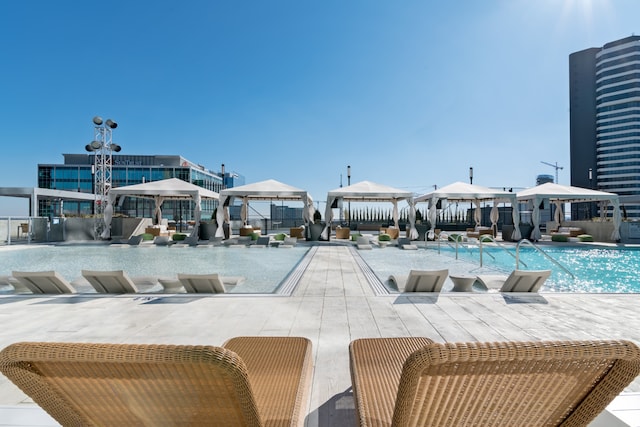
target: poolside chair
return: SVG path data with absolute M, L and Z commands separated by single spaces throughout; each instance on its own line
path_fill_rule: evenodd
M 633 381 L 640 372 L 640 349 L 631 341 L 561 341 L 482 343 L 422 343 L 417 338 L 374 338 L 355 340 L 350 345 L 350 367 L 357 417 L 361 426 L 405 426 L 409 425 L 464 426 L 496 425 L 505 426 L 586 426 L 605 409 L 607 405 Z
M 215 273 L 211 274 L 177 274 L 178 279 L 185 289 L 187 293 L 225 293 L 226 289 L 219 275 Z
M 142 242 L 143 236 L 141 235 L 133 235 L 135 236 L 131 236 L 127 241 L 127 244 L 135 246 L 138 245 Z
M 411 240 L 408 238 L 398 238 L 398 243 L 397 243 L 399 248 L 407 250 L 416 250 L 418 249 L 417 245 L 411 243 Z
M 206 425 L 241 426 L 304 425 L 312 374 L 312 358 L 311 343 L 307 338 L 291 337 L 238 337 L 228 341 L 222 346 L 63 343 L 18 343 L 11 345 L 0 352 L 0 371 L 62 425 L 144 426 L 159 425 L 201 426 Z
M 259 236 L 255 241 L 255 243 L 251 244 L 250 247 L 255 248 L 264 248 L 269 246 L 270 241 L 270 237 L 268 236 Z
M 370 242 L 370 238 L 366 236 L 357 236 L 356 243 L 356 247 L 360 250 L 368 250 L 372 249 L 372 246 Z
M 285 248 L 290 248 L 296 246 L 298 242 L 298 239 L 294 237 L 285 236 L 284 240 L 282 242 L 278 247 Z
M 131 293 L 135 293 L 140 292 L 135 284 L 123 270 L 109 271 L 97 271 L 81 270 L 82 275 L 98 293 L 118 294 Z
M 499 290 L 499 292 L 537 292 L 551 274 L 551 270 L 514 270 L 509 276 L 499 275 L 478 275 L 475 281 L 490 290 Z
M 445 281 L 448 275 L 448 269 L 441 270 L 411 270 L 408 276 L 401 276 L 393 275 L 389 276 L 389 281 L 396 284 L 399 291 L 404 292 L 440 292 Z
M 154 244 L 158 246 L 170 246 L 177 243 L 167 236 L 156 236 L 153 241 Z
M 27 288 L 34 294 L 68 294 L 77 292 L 75 288 L 63 277 L 55 271 L 25 272 L 13 271 L 12 276 L 20 282 L 20 284 Z

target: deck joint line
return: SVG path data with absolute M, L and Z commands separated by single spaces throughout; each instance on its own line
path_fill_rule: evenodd
M 385 286 L 371 268 L 366 262 L 360 255 L 355 247 L 351 246 L 349 249 L 356 263 L 360 268 L 366 279 L 368 283 L 375 295 L 389 295 L 390 293 L 389 289 Z
M 298 263 L 296 266 L 289 274 L 278 288 L 276 292 L 279 295 L 291 296 L 293 292 L 296 288 L 301 278 L 314 256 L 318 249 L 318 246 L 312 246 L 306 254 Z

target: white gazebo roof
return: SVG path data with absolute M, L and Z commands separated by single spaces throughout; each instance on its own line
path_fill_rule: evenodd
M 417 197 L 413 200 L 416 202 L 430 201 L 434 198 L 439 199 L 444 199 L 458 201 L 489 200 L 502 199 L 515 200 L 517 194 L 503 190 L 498 190 L 487 187 L 461 182 L 455 182 L 423 195 Z

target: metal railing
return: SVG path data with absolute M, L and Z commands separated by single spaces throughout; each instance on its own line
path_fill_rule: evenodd
M 571 278 L 575 279 L 575 275 L 568 269 L 545 251 L 527 239 L 520 240 L 516 245 L 515 254 L 510 251 L 502 244 L 490 235 L 484 235 L 479 239 L 479 257 L 480 267 L 482 267 L 484 254 L 488 255 L 495 261 L 495 256 L 483 250 L 483 243 L 489 240 L 502 250 L 515 259 L 515 268 L 519 269 L 520 264 L 527 268 L 529 267 L 525 262 L 520 259 L 520 248 L 523 244 L 531 247 L 544 256 L 548 260 L 563 271 L 568 274 Z M 447 235 L 440 236 L 436 239 L 438 254 L 440 254 L 440 246 L 443 239 L 448 246 L 454 250 L 456 259 L 458 259 L 459 251 L 460 246 L 465 247 L 472 256 L 473 254 L 469 246 L 476 246 L 467 241 L 466 243 L 460 238 L 454 238 L 453 243 L 449 240 Z M 427 240 L 425 236 L 425 241 Z
M 486 243 L 486 240 L 490 240 L 494 244 L 516 260 L 516 269 L 517 267 L 518 259 L 516 255 L 509 251 L 507 247 L 506 247 L 498 241 L 491 235 L 484 235 L 479 239 L 480 253 L 480 266 L 483 267 L 483 243 Z M 495 257 L 489 253 L 488 254 L 495 260 Z M 525 267 L 527 267 L 526 263 L 522 262 Z
M 521 245 L 525 244 L 530 246 L 540 253 L 551 262 L 573 278 L 574 280 L 575 278 L 574 274 L 552 257 L 543 250 L 536 245 L 530 241 L 526 239 L 522 239 L 517 243 L 516 248 L 516 269 L 518 269 L 520 261 L 519 257 L 519 253 Z

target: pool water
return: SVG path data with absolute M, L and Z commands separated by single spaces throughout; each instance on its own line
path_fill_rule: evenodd
M 42 246 L 0 251 L 0 275 L 10 276 L 13 271 L 40 271 L 55 270 L 71 283 L 81 280 L 81 270 L 123 270 L 132 278 L 144 276 L 175 279 L 178 273 L 200 274 L 217 273 L 223 276 L 240 276 L 245 279 L 241 284 L 230 288 L 229 293 L 274 293 L 310 249 L 304 246 L 297 246 L 290 248 L 206 247 L 165 247 L 152 245 L 142 246 L 114 245 L 71 245 L 67 246 Z
M 525 270 L 544 270 L 549 269 L 553 272 L 541 290 L 544 292 L 622 293 L 640 293 L 640 248 L 588 248 L 547 246 L 539 247 L 569 271 L 567 273 L 533 248 L 525 246 L 520 248 L 519 257 L 520 263 L 519 268 Z M 465 248 L 459 247 L 457 260 L 454 247 L 442 246 L 439 251 L 432 247 L 415 251 L 406 251 L 391 247 L 358 252 L 384 284 L 390 274 L 408 274 L 409 269 L 433 269 L 448 268 L 451 274 L 508 274 L 516 268 L 515 247 L 508 247 L 510 254 L 506 253 L 504 249 L 485 245 L 483 249 L 483 262 L 480 268 L 479 247 Z

